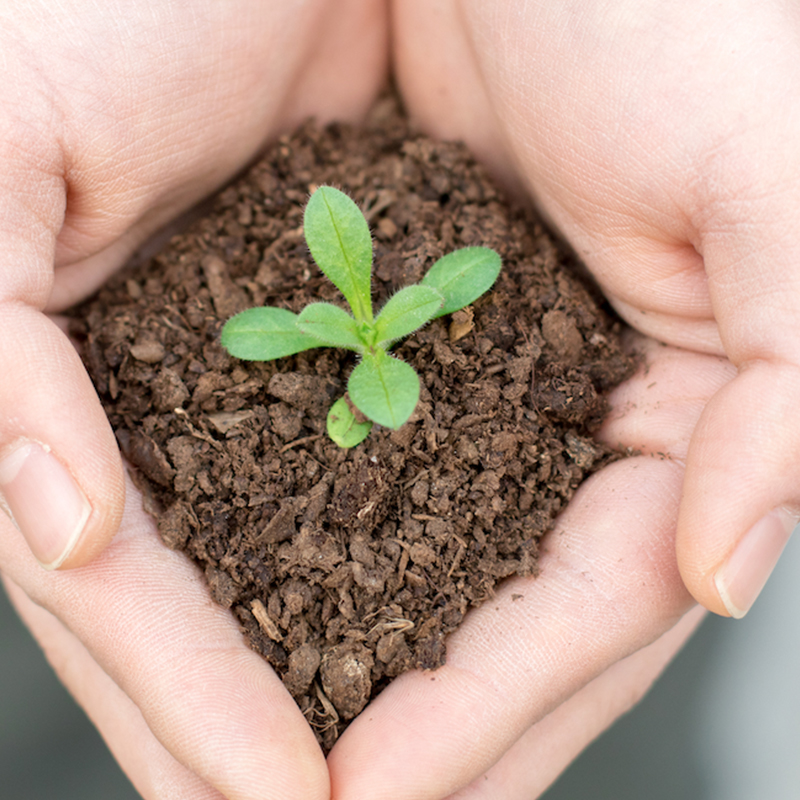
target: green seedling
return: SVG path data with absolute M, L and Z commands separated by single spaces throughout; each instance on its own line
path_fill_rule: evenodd
M 418 284 L 401 289 L 389 299 L 377 315 L 373 314 L 371 295 L 372 241 L 367 221 L 355 203 L 342 191 L 323 185 L 312 194 L 304 213 L 304 236 L 315 262 L 342 294 L 351 310 L 322 301 L 310 304 L 298 315 L 286 309 L 275 307 L 251 308 L 233 317 L 222 327 L 221 344 L 233 355 L 241 359 L 268 361 L 320 346 L 343 347 L 357 352 L 361 359 L 350 375 L 347 387 L 349 402 L 344 396 L 333 405 L 327 419 L 328 434 L 340 447 L 352 447 L 364 440 L 374 422 L 396 430 L 408 420 L 417 405 L 420 392 L 419 377 L 410 365 L 388 353 L 393 345 L 433 319 L 451 313 L 472 303 L 493 285 L 502 266 L 498 253 L 486 247 L 468 247 L 451 252 L 437 261 Z M 351 405 L 368 419 L 359 420 Z

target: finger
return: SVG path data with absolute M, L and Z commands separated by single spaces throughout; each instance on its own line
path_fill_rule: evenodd
M 692 439 L 687 460 L 686 484 L 678 527 L 678 554 L 682 575 L 694 597 L 711 611 L 739 618 L 744 615 L 756 599 L 778 559 L 800 515 L 800 425 L 796 422 L 800 399 L 800 323 L 797 312 L 800 293 L 798 264 L 797 221 L 800 217 L 800 159 L 794 158 L 794 113 L 783 108 L 770 120 L 772 145 L 754 164 L 748 154 L 760 139 L 755 131 L 719 160 L 713 182 L 723 197 L 707 198 L 706 207 L 711 208 L 703 236 L 703 250 L 711 294 L 726 353 L 739 370 L 738 376 L 709 401 Z M 800 59 L 794 69 L 800 75 Z
M 153 736 L 138 709 L 98 665 L 79 641 L 52 615 L 32 602 L 15 584 L 7 580 L 3 583 L 15 608 L 44 651 L 49 662 L 62 682 L 94 723 L 122 768 L 144 800 L 179 797 L 183 800 L 224 800 L 223 795 L 177 762 Z
M 468 786 L 452 795 L 449 800 L 532 800 L 542 794 L 583 749 L 640 700 L 699 625 L 706 613 L 701 607 L 695 607 L 676 625 L 652 644 L 615 664 L 523 734 L 498 763 Z
M 632 298 L 631 301 L 623 300 L 612 286 L 604 286 L 603 290 L 608 300 L 622 319 L 635 329 L 659 341 L 698 352 L 721 355 L 725 352 L 720 337 L 718 326 L 714 319 L 694 319 L 687 316 L 684 309 L 678 310 L 676 302 L 661 302 L 653 308 L 644 308 Z M 637 275 L 637 282 L 647 280 L 640 276 L 641 268 L 637 265 L 628 270 L 628 274 Z M 686 286 L 686 295 L 691 296 L 691 286 Z
M 274 673 L 259 656 L 247 648 L 232 615 L 212 602 L 197 570 L 182 555 L 165 549 L 150 518 L 141 510 L 141 495 L 129 484 L 127 504 L 119 535 L 100 557 L 82 569 L 46 574 L 14 544 L 20 534 L 0 518 L 0 552 L 9 553 L 4 569 L 32 600 L 52 613 L 82 642 L 93 659 L 139 710 L 150 731 L 174 759 L 231 800 L 293 799 L 311 800 L 328 797 L 329 785 L 324 758 L 303 715 Z
M 499 590 L 496 597 L 471 614 L 448 642 L 448 663 L 434 673 L 411 672 L 394 681 L 345 732 L 328 759 L 336 800 L 354 800 L 358 797 L 439 800 L 469 783 L 493 765 L 531 725 L 536 723 L 620 659 L 649 644 L 671 628 L 692 604 L 678 573 L 673 544 L 682 469 L 674 462 L 642 457 L 614 463 L 584 484 L 559 520 L 545 544 L 537 579 L 512 579 Z
M 727 359 L 692 352 L 665 345 L 630 330 L 626 335 L 627 348 L 639 363 L 636 373 L 613 390 L 608 397 L 611 409 L 597 435 L 600 440 L 622 451 L 673 458 L 685 464 L 690 439 L 709 398 L 736 376 L 736 369 Z
M 53 152 L 50 163 L 38 172 L 19 162 L 19 144 L 10 134 L 7 140 L 0 135 L 0 161 L 4 166 L 0 182 L 0 373 L 0 503 L 14 520 L 37 559 L 47 568 L 72 567 L 89 561 L 105 546 L 117 529 L 124 499 L 122 469 L 114 437 L 86 372 L 66 337 L 40 312 L 49 297 L 55 240 L 65 202 L 62 182 L 56 175 L 58 156 Z
M 465 32 L 464 9 L 451 0 L 404 0 L 391 3 L 393 37 L 392 48 L 393 74 L 411 119 L 433 138 L 464 141 L 474 155 L 510 193 L 525 195 L 508 142 L 501 132 L 493 102 L 493 95 L 483 77 L 480 64 L 475 62 L 476 47 Z

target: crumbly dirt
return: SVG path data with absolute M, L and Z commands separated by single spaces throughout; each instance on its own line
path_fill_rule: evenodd
M 393 677 L 411 668 L 434 669 L 446 660 L 445 636 L 509 574 L 535 575 L 539 541 L 586 475 L 616 457 L 590 438 L 606 409 L 603 393 L 632 372 L 618 343 L 619 328 L 575 275 L 574 263 L 528 212 L 509 206 L 460 144 L 434 142 L 413 132 L 391 102 L 385 100 L 362 129 L 308 125 L 279 141 L 251 171 L 217 197 L 210 214 L 173 239 L 162 253 L 116 278 L 78 312 L 72 326 L 83 345 L 83 357 L 166 546 L 183 551 L 203 569 L 213 597 L 236 616 L 250 645 L 273 666 L 328 749 L 348 723 Z M 318 349 L 270 363 L 243 362 L 229 356 L 219 345 L 220 327 L 232 314 L 254 305 L 273 304 L 297 311 L 316 298 L 342 302 L 308 254 L 301 231 L 303 207 L 313 186 L 325 183 L 345 189 L 364 210 L 374 233 L 374 297 L 377 307 L 397 289 L 418 280 L 437 258 L 459 246 L 484 245 L 498 250 L 504 265 L 496 287 L 471 307 L 426 326 L 395 349 L 421 374 L 422 398 L 410 422 L 396 432 L 376 427 L 364 443 L 347 452 L 325 437 L 326 410 L 343 393 L 355 356 L 342 350 Z

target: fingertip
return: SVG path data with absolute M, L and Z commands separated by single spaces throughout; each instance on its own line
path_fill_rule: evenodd
M 731 554 L 714 573 L 713 580 L 717 593 L 729 616 L 739 619 L 745 616 L 757 599 L 776 565 L 800 517 L 797 511 L 784 508 L 778 508 L 767 514 L 753 526 L 735 546 Z
M 0 388 L 0 506 L 16 525 L 34 556 L 47 569 L 66 569 L 84 565 L 96 557 L 115 535 L 121 519 L 125 495 L 123 467 L 114 436 L 88 375 L 69 340 L 50 320 L 34 309 L 17 305 L 5 309 L 0 322 L 0 371 L 5 376 Z
M 0 459 L 0 490 L 2 490 L 5 509 L 26 540 L 33 554 L 45 569 L 56 569 L 68 559 L 82 535 L 92 514 L 90 503 L 68 471 L 47 445 L 34 441 L 22 440 Z
M 42 563 L 45 568 L 51 570 L 65 570 L 80 567 L 92 562 L 100 555 L 110 543 L 119 529 L 125 500 L 125 488 L 121 461 L 118 457 L 115 464 L 110 465 L 106 474 L 104 491 L 96 498 L 94 503 L 88 503 L 89 512 L 83 525 L 72 538 L 54 563 Z
M 744 370 L 713 397 L 704 410 L 690 443 L 677 532 L 678 566 L 687 588 L 701 605 L 718 615 L 741 618 L 749 611 L 766 583 L 797 522 L 800 505 L 800 467 L 796 455 L 800 446 L 800 430 L 792 423 L 800 396 L 800 371 L 791 365 L 764 362 Z
M 113 469 L 106 473 L 106 490 L 92 502 L 69 470 L 48 445 L 37 441 L 23 440 L 16 443 L 0 457 L 0 504 L 22 535 L 34 556 L 46 571 L 81 566 L 94 559 L 107 545 L 119 526 L 124 498 L 124 485 L 109 474 Z

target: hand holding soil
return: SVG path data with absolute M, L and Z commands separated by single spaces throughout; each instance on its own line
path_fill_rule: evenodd
M 308 117 L 354 119 L 367 112 L 385 78 L 388 58 L 386 11 L 379 3 L 334 3 L 317 0 L 302 6 L 244 1 L 183 3 L 138 1 L 113 10 L 73 0 L 54 8 L 13 0 L 0 9 L 0 43 L 5 73 L 0 85 L 0 348 L 0 487 L 22 533 L 0 514 L 2 573 L 56 618 L 32 608 L 32 624 L 68 687 L 80 698 L 144 797 L 220 797 L 250 797 L 311 798 L 325 795 L 329 782 L 324 760 L 309 727 L 281 686 L 277 702 L 264 661 L 241 647 L 239 630 L 223 626 L 221 638 L 206 619 L 187 628 L 196 638 L 197 660 L 184 646 L 163 650 L 182 641 L 156 622 L 165 590 L 195 599 L 198 614 L 208 613 L 205 589 L 186 574 L 150 584 L 167 554 L 160 547 L 137 565 L 130 555 L 116 562 L 125 591 L 115 592 L 112 564 L 100 559 L 87 572 L 39 576 L 31 550 L 42 563 L 78 568 L 96 556 L 117 532 L 124 506 L 124 473 L 116 442 L 96 394 L 71 344 L 43 311 L 59 312 L 89 295 L 156 230 L 234 177 L 269 140 Z M 121 529 L 121 539 L 144 531 L 141 520 Z M 84 579 L 99 581 L 95 595 Z M 195 723 L 207 719 L 213 733 Z
M 691 625 L 691 618 L 651 646 L 690 606 L 672 557 L 678 499 L 684 491 L 678 535 L 682 575 L 700 602 L 718 612 L 746 612 L 781 548 L 793 503 L 798 482 L 792 414 L 796 406 L 796 124 L 791 101 L 798 65 L 790 42 L 797 23 L 760 4 L 724 16 L 679 2 L 651 11 L 582 3 L 573 14 L 553 5 L 520 17 L 515 3 L 489 6 L 406 1 L 395 6 L 394 68 L 410 111 L 433 133 L 463 139 L 508 183 L 533 194 L 589 266 L 620 313 L 646 334 L 709 356 L 648 345 L 649 370 L 618 390 L 605 440 L 675 460 L 639 458 L 612 464 L 575 496 L 541 558 L 542 578 L 510 581 L 450 639 L 448 664 L 438 672 L 401 676 L 346 732 L 329 759 L 335 797 L 444 797 L 495 764 L 469 797 L 529 796 L 539 790 L 652 679 Z M 2 289 L 0 477 L 7 503 L 40 561 L 69 567 L 87 563 L 113 535 L 122 511 L 122 473 L 116 447 L 94 392 L 68 344 L 40 309 L 62 310 L 95 289 L 150 233 L 243 168 L 265 141 L 309 116 L 356 118 L 371 105 L 388 62 L 384 8 L 376 3 L 319 4 L 264 11 L 250 3 L 194 4 L 190 13 L 163 3 L 128 7 L 123 20 L 81 8 L 40 19 L 27 4 L 6 4 L 2 42 L 11 69 L 0 90 L 2 106 Z M 19 608 L 145 797 L 326 797 L 329 785 L 324 763 L 301 714 L 259 658 L 242 644 L 236 624 L 209 603 L 193 571 L 162 546 L 132 494 L 119 538 L 87 568 L 55 574 L 41 572 L 16 528 L 2 519 L 2 567 Z M 174 617 L 162 616 L 166 598 L 184 598 Z

